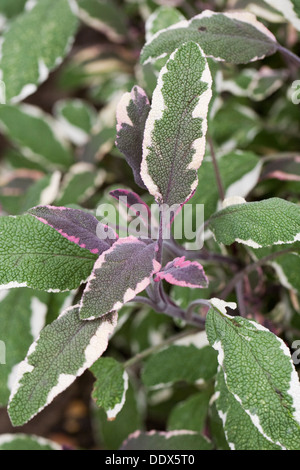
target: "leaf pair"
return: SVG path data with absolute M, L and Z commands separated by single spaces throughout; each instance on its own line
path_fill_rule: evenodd
M 157 86 L 154 92 L 151 107 L 143 90 L 138 87 L 134 87 L 131 93 L 125 94 L 118 107 L 117 116 L 117 146 L 125 156 L 134 173 L 136 183 L 150 192 L 159 204 L 165 204 L 170 207 L 183 205 L 193 194 L 197 186 L 198 181 L 197 172 L 201 164 L 205 150 L 205 137 L 207 129 L 207 115 L 209 103 L 212 95 L 212 81 L 208 64 L 200 47 L 192 42 L 187 42 L 174 51 L 166 65 L 160 73 Z

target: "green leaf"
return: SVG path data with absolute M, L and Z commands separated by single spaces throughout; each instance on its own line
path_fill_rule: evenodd
M 16 433 L 18 434 L 4 434 L 0 435 L 0 450 L 47 450 L 45 451 L 54 450 L 62 450 L 62 447 L 56 443 L 50 440 L 40 437 L 34 435 L 24 434 Z
M 287 76 L 285 70 L 274 70 L 267 66 L 263 66 L 259 71 L 253 68 L 248 68 L 244 69 L 239 73 L 235 70 L 232 78 L 223 80 L 222 79 L 218 85 L 218 92 L 221 93 L 226 91 L 231 93 L 236 96 L 247 97 L 255 101 L 261 101 L 265 99 L 282 87 Z
M 107 348 L 109 336 L 113 332 L 117 319 L 117 314 L 114 312 L 98 320 L 86 322 L 80 320 L 78 305 L 65 310 L 58 319 L 43 329 L 39 337 L 29 350 L 26 358 L 19 366 L 11 394 L 8 409 L 12 424 L 16 426 L 24 424 L 49 404 L 55 397 L 66 389 L 79 376 L 95 362 Z
M 103 409 L 94 409 L 94 419 L 93 423 L 103 448 L 110 450 L 115 450 L 119 448 L 124 440 L 127 438 L 128 434 L 135 432 L 136 430 L 143 429 L 142 412 L 139 399 L 138 400 L 137 392 L 132 383 L 129 382 L 128 392 L 127 390 L 125 404 L 120 412 L 113 421 L 108 421 L 106 413 Z
M 211 76 L 207 62 L 200 48 L 197 44 L 190 42 L 181 47 L 173 53 L 165 67 L 161 70 L 156 88 L 154 92 L 151 109 L 146 123 L 143 146 L 143 158 L 141 166 L 141 176 L 151 195 L 155 197 L 156 201 L 171 206 L 176 204 L 183 205 L 195 190 L 198 182 L 197 171 L 201 164 L 205 150 L 205 138 L 207 127 L 207 117 L 208 107 L 212 94 L 211 88 L 212 84 Z M 174 90 L 176 90 L 176 101 L 174 97 Z
M 126 23 L 124 15 L 125 15 L 124 11 L 119 8 L 114 0 L 76 0 L 79 8 L 78 15 L 81 20 L 91 27 L 107 35 L 110 40 L 116 42 L 121 42 L 126 34 Z
M 205 55 L 216 59 L 217 60 L 230 62 L 238 64 L 246 63 L 261 59 L 276 52 L 277 46 L 276 40 L 272 33 L 261 23 L 257 21 L 255 16 L 251 14 L 243 12 L 216 13 L 207 10 L 187 21 L 182 21 L 179 23 L 159 32 L 147 42 L 141 54 L 141 63 L 153 62 L 160 58 L 164 57 L 171 53 L 183 43 L 189 41 L 193 41 L 199 44 L 203 50 Z
M 76 99 L 64 99 L 66 100 L 61 100 L 55 103 L 54 113 L 61 126 L 61 130 L 70 141 L 76 145 L 81 146 L 87 143 L 90 137 L 91 132 L 96 122 L 97 117 L 97 113 L 94 107 L 84 100 Z
M 56 231 L 30 215 L 12 217 L 0 217 L 0 284 L 2 289 L 16 287 L 27 287 L 47 291 L 56 291 L 73 290 L 86 280 L 92 271 L 93 265 L 97 257 L 88 251 L 67 240 Z
M 209 391 L 205 391 L 193 395 L 186 400 L 180 403 L 174 407 L 169 417 L 167 426 L 168 430 L 178 430 L 183 429 L 195 431 L 201 433 L 204 429 L 206 424 L 206 420 L 208 412 L 209 402 L 211 394 Z
M 296 243 L 294 247 L 296 252 L 294 252 L 283 254 L 277 257 L 271 261 L 268 261 L 267 264 L 273 267 L 282 286 L 290 290 L 296 291 L 300 293 L 300 280 L 299 276 L 300 256 L 300 244 Z M 284 246 L 276 246 L 258 249 L 256 250 L 251 250 L 251 252 L 256 259 L 260 259 L 282 250 L 284 248 L 293 248 L 289 245 Z
M 26 10 L 16 18 L 9 29 L 4 33 L 0 66 L 2 78 L 6 86 L 6 100 L 17 103 L 36 91 L 38 86 L 48 78 L 49 72 L 59 65 L 68 52 L 77 28 L 77 20 L 72 11 L 71 4 L 68 0 L 40 0 L 34 3 L 32 8 Z
M 71 204 L 82 204 L 95 194 L 94 193 L 104 184 L 106 177 L 106 172 L 101 169 L 97 169 L 94 165 L 83 162 L 79 162 L 72 166 L 64 178 L 58 195 L 55 201 L 55 205 L 59 206 L 63 206 Z M 35 205 L 33 203 L 31 207 Z
M 12 0 L 14 1 L 8 0 L 2 0 L 0 6 L 0 15 L 3 15 L 5 18 L 10 19 L 16 16 L 22 12 L 23 12 L 25 4 L 26 4 L 27 0 Z
M 22 208 L 21 213 L 25 212 L 32 207 L 39 205 L 47 205 L 53 203 L 58 193 L 61 177 L 61 173 L 58 171 L 56 171 L 51 174 L 45 176 L 33 184 L 27 191 L 24 198 L 22 198 Z
M 143 432 L 137 432 L 129 436 L 127 440 L 122 444 L 121 450 L 175 450 L 211 450 L 212 448 L 211 443 L 200 434 L 192 431 L 184 430 L 176 430 L 178 431 L 161 432 L 157 431 Z
M 300 450 L 300 385 L 298 375 L 294 367 L 288 347 L 282 340 L 256 322 L 239 317 L 233 317 L 226 314 L 226 306 L 233 306 L 218 299 L 212 299 L 212 307 L 207 315 L 206 330 L 210 344 L 218 351 L 218 361 L 224 373 L 225 381 L 228 390 L 238 402 L 250 418 L 253 425 L 267 441 L 284 449 L 295 450 Z
M 226 208 L 218 212 L 212 216 L 209 223 L 209 227 L 212 231 L 218 243 L 222 243 L 228 245 L 237 242 L 247 245 L 253 248 L 259 248 L 274 245 L 291 244 L 300 239 L 300 206 L 278 198 L 271 198 L 266 200 L 241 204 L 236 204 Z
M 184 381 L 188 383 L 193 383 L 210 380 L 215 375 L 217 366 L 217 362 L 215 353 L 210 346 L 202 343 L 203 340 L 202 335 L 198 338 L 199 344 L 196 340 L 196 336 L 190 344 L 187 339 L 186 345 L 173 345 L 157 353 L 152 355 L 146 363 L 142 373 L 142 380 L 145 385 L 150 388 L 160 389 L 166 386 L 180 381 Z
M 167 6 L 161 6 L 154 11 L 147 20 L 145 25 L 146 33 L 146 40 L 147 42 L 158 32 L 181 21 L 184 21 L 185 19 L 184 15 L 178 10 L 175 8 Z
M 217 377 L 216 386 L 215 401 L 220 418 L 222 419 L 225 435 L 231 450 L 280 450 L 279 446 L 272 443 L 264 437 L 253 423 L 250 417 L 245 411 L 233 394 L 228 391 L 224 378 L 224 373 L 220 370 Z
M 221 105 L 210 121 L 210 130 L 213 140 L 220 148 L 221 151 L 225 153 L 239 149 L 247 149 L 255 137 L 262 128 L 262 124 L 259 116 L 253 109 L 248 106 L 242 105 L 233 98 L 227 99 L 226 103 L 221 101 Z
M 225 193 L 225 198 L 235 196 L 239 196 L 245 198 L 257 184 L 261 170 L 262 164 L 257 156 L 251 152 L 236 151 L 224 155 L 218 159 L 218 165 Z M 217 210 L 220 195 L 216 183 L 216 178 L 212 161 L 205 159 L 199 171 L 199 182 L 193 200 L 193 204 L 204 204 L 205 221 Z
M 0 291 L 0 319 L 1 329 L 0 338 L 5 344 L 5 364 L 0 366 L 0 404 L 5 407 L 8 401 L 11 385 L 16 367 L 25 357 L 29 347 L 39 334 L 45 324 L 48 307 L 49 294 L 38 292 L 28 289 L 12 289 L 11 291 L 5 290 Z
M 72 163 L 73 157 L 70 150 L 60 136 L 56 129 L 56 122 L 50 116 L 43 112 L 38 108 L 27 105 L 14 106 L 6 105 L 0 105 L 0 122 L 1 130 L 20 150 L 23 155 L 30 160 L 38 163 L 48 170 L 59 169 L 64 169 Z
M 92 366 L 91 370 L 96 379 L 93 390 L 92 397 L 96 402 L 97 405 L 105 410 L 108 420 L 114 420 L 118 414 L 122 409 L 125 402 L 127 389 L 128 389 L 128 374 L 124 369 L 123 365 L 114 359 L 109 357 L 107 358 L 101 358 Z
M 299 0 L 264 0 L 274 8 L 282 13 L 285 18 L 299 31 L 300 31 L 300 7 Z

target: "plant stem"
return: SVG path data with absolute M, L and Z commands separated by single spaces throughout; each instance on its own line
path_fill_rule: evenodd
M 166 241 L 165 244 L 167 248 L 173 255 L 178 256 L 185 256 L 187 259 L 192 260 L 214 261 L 227 264 L 236 266 L 240 266 L 240 261 L 235 259 L 235 258 L 219 254 L 213 253 L 203 249 L 201 251 L 195 250 L 188 250 L 173 241 Z
M 183 310 L 179 307 L 164 293 L 164 296 L 159 297 L 164 301 L 160 303 L 148 298 L 140 296 L 136 296 L 131 302 L 140 303 L 149 305 L 158 313 L 164 314 L 173 318 L 176 318 L 181 320 L 192 326 L 194 326 L 200 329 L 204 329 L 205 324 L 205 320 L 196 314 L 191 314 L 189 315 Z
M 150 355 L 169 345 L 170 345 L 183 338 L 190 335 L 197 333 L 199 330 L 194 329 L 196 330 L 191 329 L 180 333 L 169 338 L 165 340 L 161 343 L 158 345 L 156 345 L 145 350 L 135 356 L 127 361 L 123 364 L 124 368 L 125 369 L 130 367 L 141 361 Z
M 246 317 L 247 311 L 246 313 L 246 308 L 244 300 L 243 287 L 243 282 L 242 280 L 238 282 L 235 287 L 237 299 L 238 307 L 240 316 L 245 317 Z
M 219 193 L 220 199 L 223 201 L 225 198 L 225 193 L 221 177 L 215 152 L 214 147 L 213 141 L 209 135 L 207 135 L 207 141 L 209 145 L 213 164 Z
M 288 49 L 278 44 L 277 49 L 278 51 L 292 63 L 298 67 L 300 67 L 300 59 L 298 56 Z
M 244 277 L 257 269 L 257 267 L 264 265 L 282 255 L 295 251 L 293 248 L 289 248 L 278 252 L 272 253 L 251 264 L 247 266 L 241 271 L 236 274 L 227 285 L 220 295 L 220 298 L 226 299 L 239 282 L 242 281 Z

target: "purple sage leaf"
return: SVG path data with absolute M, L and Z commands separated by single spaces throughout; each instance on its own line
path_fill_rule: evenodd
M 139 195 L 134 192 L 124 189 L 117 189 L 110 192 L 109 194 L 114 198 L 125 205 L 135 215 L 139 217 L 147 228 L 151 222 L 151 211 L 148 205 L 143 201 Z
M 162 266 L 155 260 L 157 248 L 157 243 L 146 243 L 131 236 L 129 237 L 120 239 L 107 251 L 102 254 L 95 263 L 93 271 L 89 279 L 81 300 L 80 309 L 80 315 L 81 319 L 92 320 L 114 310 L 118 310 L 127 302 L 131 301 L 134 297 L 148 286 L 153 275 L 159 271 Z
M 155 277 L 155 281 L 158 282 L 161 280 L 166 280 L 168 283 L 184 287 L 197 288 L 206 288 L 208 285 L 208 280 L 204 272 L 202 265 L 195 261 L 193 262 L 186 260 L 185 261 L 185 257 L 181 257 L 175 259 L 167 264 L 163 270 L 157 273 Z
M 150 104 L 146 94 L 143 89 L 138 86 L 134 86 L 132 91 L 124 94 L 117 108 L 117 132 L 116 145 L 118 148 L 124 155 L 133 172 L 136 184 L 145 189 L 146 187 L 140 175 L 140 169 L 142 158 L 142 154 L 143 140 L 145 125 L 150 109 Z
M 118 238 L 117 234 L 110 228 L 102 224 L 91 214 L 81 210 L 63 207 L 47 206 L 38 206 L 29 210 L 28 212 L 42 222 L 52 227 L 64 237 L 94 254 L 100 254 L 109 249 Z

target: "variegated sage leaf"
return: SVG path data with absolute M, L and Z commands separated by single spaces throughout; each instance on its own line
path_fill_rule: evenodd
M 1 105 L 0 110 L 0 128 L 3 133 L 13 144 L 19 148 L 21 153 L 31 162 L 35 163 L 49 171 L 64 169 L 68 168 L 73 162 L 73 156 L 71 151 L 65 140 L 61 138 L 61 135 L 57 128 L 57 122 L 49 115 L 41 111 L 40 108 L 26 104 L 16 106 L 8 105 Z
M 241 12 L 215 13 L 209 10 L 205 10 L 201 14 L 194 17 L 190 20 L 182 21 L 165 29 L 160 31 L 148 40 L 141 53 L 141 63 L 154 62 L 169 55 L 184 42 L 193 41 L 199 44 L 207 57 L 212 57 L 217 60 L 240 64 L 251 62 L 261 59 L 276 52 L 278 45 L 274 36 L 263 24 L 259 22 L 253 14 Z
M 281 12 L 286 19 L 299 31 L 300 31 L 300 5 L 299 0 L 265 0 L 267 3 L 271 5 L 271 7 Z
M 22 216 L 4 216 L 0 217 L 0 290 L 18 287 L 28 287 L 45 291 L 65 291 L 74 289 L 87 279 L 91 272 L 97 256 L 80 247 L 63 237 L 51 227 L 40 222 L 29 214 Z
M 50 206 L 38 206 L 27 211 L 32 215 L 36 217 L 39 221 L 53 228 L 63 237 L 74 243 L 80 247 L 88 250 L 93 254 L 99 255 L 110 248 L 116 240 L 118 236 L 112 229 L 100 223 L 95 216 L 85 211 L 71 208 Z
M 75 379 L 79 376 L 97 360 L 107 348 L 109 338 L 116 326 L 117 314 L 113 312 L 96 321 L 86 322 L 79 320 L 79 306 L 73 306 L 64 311 L 59 318 L 44 328 L 35 343 L 30 347 L 26 358 L 19 366 L 11 394 L 8 409 L 10 418 L 14 427 L 24 424 L 52 402 L 54 398 L 72 384 Z
M 78 6 L 78 16 L 82 21 L 91 27 L 107 35 L 110 40 L 116 42 L 123 42 L 127 29 L 125 12 L 120 8 L 115 0 L 75 0 Z
M 127 238 L 120 239 L 108 250 L 103 253 L 97 260 L 82 297 L 80 307 L 80 318 L 89 320 L 96 318 L 114 310 L 118 310 L 127 302 L 131 300 L 148 286 L 153 275 L 158 272 L 161 266 L 156 260 L 156 256 L 157 244 L 153 242 L 147 243 L 131 236 Z
M 174 52 L 165 66 L 160 73 L 157 86 L 154 92 L 151 109 L 146 123 L 143 146 L 143 158 L 141 168 L 141 176 L 151 195 L 153 195 L 158 203 L 164 203 L 170 206 L 183 204 L 193 195 L 198 183 L 197 171 L 201 164 L 205 150 L 208 106 L 212 95 L 212 81 L 210 72 L 207 62 L 200 47 L 192 42 L 188 42 Z
M 126 399 L 126 393 L 128 388 L 129 380 L 128 375 L 121 363 L 112 358 L 108 357 L 106 358 L 99 358 L 91 368 L 91 370 L 96 379 L 93 390 L 92 397 L 95 401 L 97 405 L 105 410 L 108 420 L 113 421 L 122 409 Z
M 185 256 L 180 258 L 177 258 L 167 264 L 164 269 L 157 273 L 155 277 L 155 281 L 158 282 L 161 280 L 164 280 L 171 284 L 180 286 L 184 287 L 195 288 L 204 288 L 208 286 L 208 280 L 206 276 L 203 268 L 201 264 L 197 262 L 192 262 L 188 260 L 185 260 Z
M 220 369 L 217 376 L 214 399 L 220 417 L 222 421 L 226 439 L 231 450 L 280 450 L 279 446 L 274 444 L 264 437 L 258 429 L 253 423 L 250 417 L 245 411 L 239 402 L 227 388 L 224 377 L 224 373 L 220 367 Z
M 3 36 L 2 52 L 0 63 L 1 77 L 6 86 L 6 98 L 8 102 L 19 102 L 36 91 L 38 86 L 48 78 L 49 72 L 59 65 L 70 49 L 77 27 L 78 21 L 72 10 L 73 3 L 69 0 L 40 0 L 36 2 L 27 2 L 27 8 L 12 22 L 10 27 L 5 32 Z
M 39 334 L 42 328 L 45 326 L 50 294 L 42 292 L 35 291 L 31 289 L 19 288 L 20 289 L 0 290 L 0 320 L 1 330 L 0 337 L 5 343 L 5 364 L 1 363 L 0 370 L 0 406 L 6 406 L 8 401 L 15 370 L 17 366 L 25 357 L 29 347 Z
M 150 104 L 146 94 L 142 88 L 135 86 L 130 92 L 124 94 L 117 107 L 117 132 L 116 145 L 121 152 L 125 157 L 133 172 L 135 181 L 140 187 L 145 188 L 144 183 L 140 175 L 140 170 L 142 158 L 142 148 L 145 125 L 150 109 Z
M 181 12 L 175 8 L 165 5 L 156 9 L 150 16 L 147 20 L 145 25 L 146 33 L 146 41 L 148 42 L 155 34 L 161 30 L 165 29 L 172 25 L 176 24 L 181 21 L 185 21 L 185 18 Z
M 276 245 L 290 244 L 300 240 L 300 206 L 279 198 L 271 198 L 266 200 L 241 204 L 235 204 L 214 214 L 210 219 L 209 227 L 218 242 L 227 245 L 237 242 L 247 245 L 253 248 L 259 248 Z
M 211 299 L 212 307 L 208 313 L 206 323 L 206 331 L 210 343 L 218 353 L 218 361 L 224 373 L 225 382 L 228 390 L 238 402 L 250 418 L 252 423 L 266 440 L 282 449 L 295 450 L 300 450 L 300 387 L 299 378 L 292 361 L 289 349 L 283 341 L 264 327 L 254 321 L 239 317 L 232 317 L 226 313 L 226 308 L 232 305 L 218 299 Z

